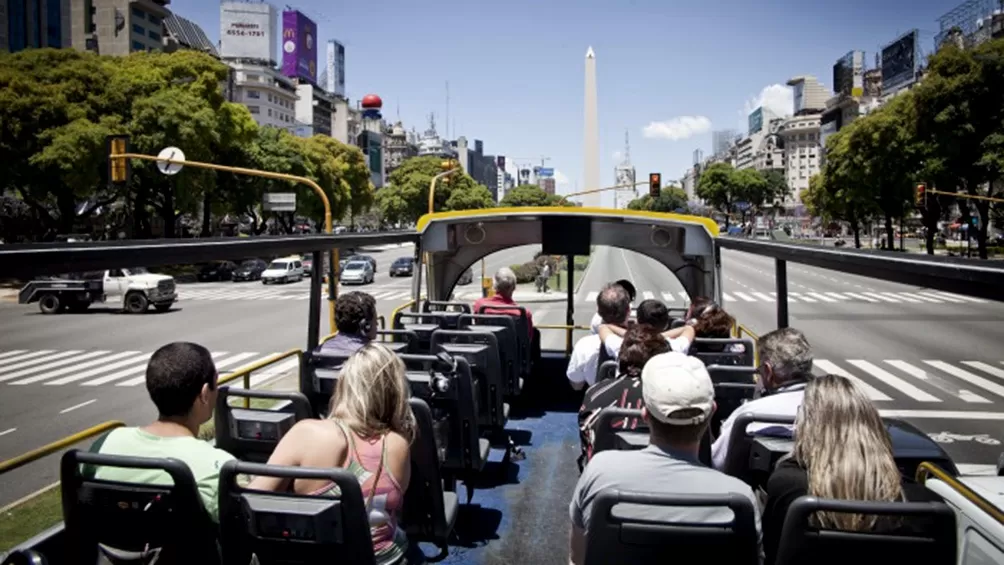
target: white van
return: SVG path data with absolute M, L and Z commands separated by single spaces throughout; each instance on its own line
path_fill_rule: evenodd
M 279 282 L 287 283 L 302 280 L 304 276 L 304 269 L 300 258 L 296 257 L 287 257 L 273 260 L 261 274 L 261 280 L 263 284 Z

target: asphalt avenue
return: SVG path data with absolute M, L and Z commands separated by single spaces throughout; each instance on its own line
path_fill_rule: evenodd
M 280 351 L 305 346 L 309 281 L 285 285 L 267 286 L 255 283 L 178 284 L 180 301 L 170 312 L 135 316 L 97 307 L 83 314 L 41 315 L 36 307 L 0 301 L 0 459 L 6 459 L 104 421 L 118 419 L 134 425 L 154 416 L 143 385 L 145 362 L 157 347 L 174 340 L 199 342 L 211 350 L 222 374 Z M 815 372 L 847 375 L 859 382 L 887 416 L 904 418 L 935 437 L 965 470 L 987 471 L 996 462 L 1004 435 L 1004 354 L 999 347 L 1004 333 L 1004 304 L 792 264 L 788 266 L 790 325 L 805 331 L 816 352 Z M 686 296 L 673 274 L 653 260 L 627 251 L 598 246 L 575 294 L 575 323 L 588 326 L 599 288 L 610 279 L 627 278 L 635 282 L 640 299 L 658 298 L 673 306 L 686 306 Z M 776 300 L 772 259 L 726 250 L 722 256 L 723 306 L 756 334 L 775 328 Z M 411 278 L 390 278 L 387 273 L 393 259 L 414 254 L 411 246 L 361 251 L 375 257 L 379 265 L 375 284 L 340 289 L 366 291 L 377 297 L 379 313 L 389 318 L 392 310 L 410 298 Z M 0 507 L 58 479 L 56 456 L 6 475 L 0 485 Z M 566 323 L 565 295 L 552 293 L 528 303 L 538 325 Z M 494 254 L 485 260 L 488 277 L 499 267 L 528 261 L 536 248 L 523 246 Z M 295 368 L 296 360 L 288 360 L 255 375 L 253 386 Z M 564 350 L 564 331 L 543 330 L 543 347 Z M 457 289 L 465 299 L 477 295 L 480 265 L 474 265 L 475 282 Z M 324 307 L 322 330 L 328 329 Z

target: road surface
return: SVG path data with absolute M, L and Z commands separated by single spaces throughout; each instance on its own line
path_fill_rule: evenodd
M 143 385 L 145 362 L 157 347 L 174 340 L 202 343 L 213 352 L 221 374 L 279 351 L 305 346 L 309 281 L 287 285 L 265 287 L 259 283 L 212 283 L 179 285 L 180 304 L 168 313 L 134 316 L 98 309 L 85 313 L 43 317 L 35 307 L 0 302 L 0 415 L 0 459 L 6 459 L 101 422 L 116 419 L 139 425 L 155 416 Z M 816 354 L 816 371 L 849 375 L 858 380 L 887 416 L 902 417 L 938 438 L 957 462 L 983 471 L 996 462 L 1004 435 L 1004 354 L 999 353 L 1004 333 L 1004 304 L 792 264 L 788 266 L 791 325 L 806 332 Z M 680 285 L 669 271 L 652 260 L 628 251 L 598 247 L 576 295 L 576 324 L 588 326 L 599 288 L 610 279 L 629 278 L 636 284 L 640 300 L 653 297 L 681 307 L 687 304 Z M 763 333 L 775 328 L 775 301 L 772 259 L 727 250 L 723 251 L 724 307 L 754 332 Z M 357 287 L 377 297 L 379 313 L 389 318 L 391 311 L 410 296 L 410 278 L 390 278 L 386 273 L 394 258 L 413 254 L 412 246 L 371 251 L 379 266 L 376 284 Z M 58 480 L 58 466 L 55 456 L 6 475 L 0 483 L 0 506 Z M 526 246 L 491 255 L 485 262 L 488 275 L 500 267 L 530 260 L 535 248 Z M 529 305 L 538 324 L 564 324 L 566 315 L 564 301 Z M 544 330 L 543 347 L 564 349 L 564 331 Z M 255 378 L 256 383 L 294 367 L 292 359 Z M 477 278 L 461 292 L 477 293 Z M 322 315 L 322 331 L 327 328 L 327 311 Z

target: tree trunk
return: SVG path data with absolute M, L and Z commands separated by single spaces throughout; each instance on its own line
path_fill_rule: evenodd
M 850 223 L 854 238 L 855 246 L 856 249 L 861 249 L 860 226 L 855 213 L 854 215 L 853 212 L 850 217 Z
M 175 228 L 176 220 L 174 206 L 173 187 L 169 184 L 164 194 L 163 206 L 161 209 L 161 216 L 164 222 L 164 227 L 163 238 L 172 238 L 176 237 L 176 232 Z
M 891 215 L 887 213 L 884 214 L 885 221 L 886 243 L 886 248 L 890 250 L 895 250 L 895 240 L 892 219 Z
M 206 190 L 203 196 L 203 207 L 202 222 L 201 237 L 209 237 L 212 235 L 211 226 L 211 201 L 210 192 Z
M 976 237 L 978 245 L 978 251 L 980 259 L 988 259 L 987 241 L 989 212 L 989 202 L 985 201 L 977 201 L 976 207 L 979 218 L 979 225 L 976 233 Z

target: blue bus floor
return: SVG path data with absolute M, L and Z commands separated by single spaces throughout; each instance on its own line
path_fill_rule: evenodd
M 576 412 L 547 412 L 509 421 L 507 429 L 514 442 L 522 448 L 526 458 L 520 460 L 513 459 L 503 471 L 504 450 L 493 448 L 484 472 L 473 483 L 475 491 L 471 505 L 465 505 L 467 484 L 458 483 L 458 494 L 461 504 L 448 557 L 440 563 L 471 565 L 508 564 L 566 564 L 568 559 L 569 503 L 579 475 L 576 462 L 580 452 Z M 425 555 L 436 555 L 435 548 L 422 544 Z

